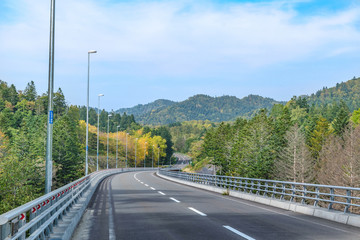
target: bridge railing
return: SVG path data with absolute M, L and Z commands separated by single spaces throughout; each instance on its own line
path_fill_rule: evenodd
M 222 188 L 225 190 L 232 190 L 266 197 L 275 198 L 281 200 L 300 203 L 330 209 L 342 211 L 345 213 L 351 213 L 360 214 L 360 188 L 314 184 L 271 180 L 249 178 L 226 176 L 204 174 L 177 172 L 160 169 L 158 173 L 168 176 L 200 184 Z
M 0 216 L 0 240 L 7 239 L 44 239 L 51 234 L 53 228 L 67 213 L 78 201 L 84 194 L 89 187 L 93 187 L 93 191 L 102 179 L 113 174 L 124 172 L 133 171 L 152 170 L 150 169 L 136 168 L 138 169 L 112 169 L 95 172 L 87 176 L 81 178 L 49 193 L 10 211 L 1 215 Z M 91 198 L 91 193 L 88 198 Z

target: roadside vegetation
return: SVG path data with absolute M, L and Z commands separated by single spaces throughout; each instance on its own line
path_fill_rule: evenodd
M 47 112 L 48 98 L 47 94 L 38 95 L 34 82 L 29 82 L 24 91 L 18 91 L 14 85 L 9 85 L 5 82 L 0 80 L 0 214 L 34 199 L 44 194 Z M 54 95 L 53 155 L 53 184 L 51 188 L 55 189 L 79 178 L 85 174 L 85 161 L 86 107 L 68 106 L 60 87 Z M 125 167 L 126 141 L 128 146 L 128 166 L 134 166 L 135 153 L 135 145 L 137 149 L 137 166 L 143 166 L 146 153 L 146 165 L 151 167 L 152 155 L 156 165 L 160 156 L 160 164 L 168 164 L 172 153 L 172 144 L 170 132 L 166 127 L 152 128 L 144 128 L 136 123 L 132 115 L 121 114 L 112 112 L 113 116 L 110 120 L 109 149 L 109 167 L 114 168 L 116 164 L 116 146 L 118 138 L 118 167 Z M 97 110 L 89 109 L 89 172 L 96 171 L 97 127 Z M 99 152 L 99 163 L 100 169 L 106 168 L 107 133 L 107 120 L 108 112 L 101 110 L 100 117 Z M 117 126 L 120 126 L 118 134 Z

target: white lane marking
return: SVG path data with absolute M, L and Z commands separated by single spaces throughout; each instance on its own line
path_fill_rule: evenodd
M 308 223 L 311 222 L 312 224 L 335 230 L 340 231 L 346 233 L 352 233 L 354 232 L 350 231 L 336 227 L 323 224 L 309 219 L 304 219 L 300 217 L 295 216 L 280 212 L 283 209 L 273 210 L 272 210 L 268 208 L 258 206 L 250 203 L 246 203 L 245 201 L 247 200 L 243 199 L 234 199 L 226 197 L 221 196 L 216 193 L 209 192 L 205 190 L 200 189 L 196 189 L 198 190 L 203 192 L 203 193 L 230 201 L 249 206 L 260 209 L 277 214 L 278 214 L 291 218 L 304 222 Z M 151 174 L 152 177 L 159 179 L 165 182 L 169 182 L 169 180 L 164 179 L 159 176 L 160 175 Z M 176 182 L 171 182 L 179 185 L 181 185 L 180 184 Z M 190 186 L 186 186 L 184 187 L 191 188 Z M 273 208 L 270 206 L 269 206 L 269 207 Z
M 242 237 L 248 240 L 255 240 L 255 239 L 235 229 L 229 226 L 224 225 L 223 227 Z
M 157 192 L 162 195 L 166 195 L 166 194 L 160 191 Z
M 202 216 L 207 216 L 207 215 L 199 211 L 198 210 L 191 207 L 189 207 L 187 208 L 193 211 Z
M 151 187 L 152 190 L 157 190 L 155 188 Z
M 170 197 L 170 199 L 178 203 L 180 203 L 180 201 L 174 198 Z
M 146 184 L 144 185 L 148 187 L 150 185 Z
M 115 240 L 116 238 L 114 228 L 114 227 L 113 210 L 111 202 L 111 182 L 108 182 L 109 186 L 108 200 L 109 210 L 109 240 Z
M 143 184 L 145 183 L 141 182 L 139 183 Z
M 136 175 L 139 173 L 135 173 L 137 174 L 134 174 L 134 178 L 139 181 L 139 180 Z

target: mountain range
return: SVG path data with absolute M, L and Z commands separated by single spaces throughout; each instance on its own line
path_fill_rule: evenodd
M 161 99 L 145 105 L 140 104 L 130 108 L 123 108 L 116 111 L 120 113 L 133 114 L 137 122 L 144 124 L 161 125 L 179 122 L 195 120 L 209 120 L 213 122 L 229 121 L 234 120 L 239 116 L 246 117 L 251 117 L 258 110 L 264 108 L 270 109 L 273 104 L 281 103 L 283 104 L 286 102 L 280 102 L 270 98 L 266 98 L 256 95 L 250 95 L 241 99 L 231 96 L 212 97 L 207 95 L 200 94 L 191 97 L 186 100 L 179 102 Z
M 179 122 L 195 120 L 209 120 L 213 122 L 229 121 L 234 120 L 238 117 L 242 117 L 249 118 L 262 108 L 270 109 L 275 104 L 285 104 L 286 102 L 277 101 L 273 99 L 263 97 L 256 95 L 250 95 L 241 99 L 234 96 L 229 96 L 213 97 L 206 95 L 200 94 L 191 97 L 184 101 L 178 102 L 162 99 L 144 105 L 140 104 L 130 108 L 121 108 L 115 112 L 133 114 L 137 122 L 144 124 L 157 125 L 161 125 Z M 329 88 L 325 87 L 313 94 L 300 96 L 307 99 L 309 104 L 322 105 L 328 104 L 334 102 L 344 101 L 351 111 L 360 108 L 360 78 L 354 78 L 346 82 L 339 83 L 334 87 Z

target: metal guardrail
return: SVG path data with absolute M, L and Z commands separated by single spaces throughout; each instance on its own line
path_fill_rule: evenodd
M 200 184 L 223 188 L 226 190 L 232 190 L 252 194 L 260 195 L 267 197 L 293 202 L 297 202 L 308 205 L 311 205 L 324 208 L 342 211 L 345 213 L 351 213 L 360 214 L 360 188 L 356 188 L 304 183 L 279 181 L 273 180 L 258 179 L 226 176 L 202 174 L 177 172 L 160 169 L 158 173 L 168 176 Z
M 46 239 L 51 233 L 53 229 L 78 201 L 91 186 L 94 190 L 89 194 L 87 204 L 96 188 L 102 179 L 114 174 L 124 172 L 150 170 L 154 170 L 152 169 L 135 168 L 137 169 L 112 169 L 95 172 L 87 176 L 81 178 L 47 194 L 8 212 L 0 215 L 0 240 L 9 239 Z

